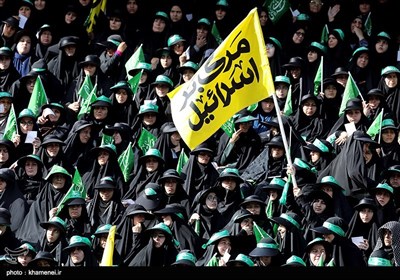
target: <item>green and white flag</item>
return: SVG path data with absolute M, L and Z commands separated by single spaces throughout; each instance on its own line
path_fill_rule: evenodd
M 140 71 L 129 79 L 128 82 L 133 93 L 135 95 L 137 91 L 140 81 L 141 78 L 143 73 L 143 70 Z
M 371 36 L 372 32 L 372 26 L 371 13 L 370 11 L 365 21 L 364 26 L 365 31 L 368 36 Z
M 343 95 L 343 96 L 339 112 L 339 117 L 342 116 L 346 107 L 347 101 L 350 99 L 358 97 L 360 94 L 358 87 L 352 76 L 350 72 L 348 72 L 349 74 L 348 80 L 347 80 Z
M 131 172 L 134 166 L 134 153 L 132 148 L 132 144 L 130 143 L 127 147 L 121 154 L 118 158 L 118 163 L 120 168 L 122 172 L 124 177 L 124 181 L 127 182 L 129 181 Z
M 289 116 L 293 113 L 292 102 L 292 87 L 290 84 L 289 88 L 288 93 L 286 97 L 285 103 L 283 111 L 284 115 Z
M 221 126 L 222 130 L 231 138 L 234 132 L 235 132 L 234 117 L 231 117 Z
M 187 162 L 189 158 L 188 157 L 184 151 L 184 149 L 182 149 L 178 159 L 177 168 L 176 166 L 176 170 L 180 175 L 182 171 L 182 170 L 184 166 Z
M 381 130 L 383 118 L 383 109 L 374 120 L 368 129 L 366 133 L 373 139 L 375 138 L 375 136 L 379 134 Z
M 101 142 L 101 146 L 110 144 L 114 144 L 114 140 L 112 136 L 110 135 L 105 134 L 103 133 Z
M 263 5 L 264 8 L 268 11 L 268 15 L 269 19 L 274 23 L 272 24 L 276 24 L 286 11 L 288 11 L 290 6 L 289 1 L 290 0 L 266 0 Z
M 222 39 L 220 34 L 216 25 L 216 24 L 215 20 L 213 23 L 211 32 L 219 46 L 222 43 L 223 39 Z
M 65 204 L 66 201 L 72 198 L 81 198 L 85 200 L 87 195 L 85 185 L 84 187 L 83 182 L 80 174 L 77 168 L 75 168 L 75 171 L 72 180 L 72 185 L 66 194 L 62 199 L 58 206 L 58 208 L 56 214 L 57 216 L 63 208 Z
M 321 33 L 321 37 L 320 41 L 322 44 L 326 44 L 328 42 L 329 36 L 329 29 L 327 24 L 325 24 L 323 28 Z
M 93 85 L 92 83 L 89 75 L 86 75 L 84 81 L 77 94 L 82 99 L 80 100 L 85 100 L 90 94 L 93 89 Z
M 323 91 L 322 90 L 321 86 L 323 78 L 323 56 L 321 56 L 321 61 L 314 79 L 314 95 L 317 96 L 318 96 L 319 92 Z
M 157 137 L 144 128 L 143 128 L 138 140 L 138 145 L 143 152 L 143 154 L 147 154 L 146 153 L 151 147 L 152 149 L 156 141 Z
M 7 120 L 6 126 L 4 132 L 3 139 L 7 139 L 11 141 L 12 141 L 14 135 L 18 134 L 18 132 L 17 119 L 15 113 L 14 106 L 12 103 L 10 110 Z
M 36 79 L 32 94 L 29 101 L 28 108 L 36 115 L 34 116 L 38 116 L 41 108 L 44 104 L 48 104 L 48 101 L 46 93 L 39 74 Z
M 145 62 L 145 58 L 143 49 L 143 45 L 141 44 L 136 50 L 130 58 L 129 58 L 125 64 L 125 67 L 128 78 L 127 80 L 129 81 L 132 77 L 133 76 L 129 75 L 129 70 L 136 68 L 139 63 L 144 62 Z
M 79 121 L 86 113 L 89 113 L 91 108 L 91 103 L 92 103 L 96 100 L 97 96 L 97 84 L 95 84 L 95 85 L 87 98 L 83 99 L 81 103 L 81 107 L 77 117 Z

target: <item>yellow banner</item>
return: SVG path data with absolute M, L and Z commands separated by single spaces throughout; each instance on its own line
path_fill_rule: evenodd
M 256 7 L 248 15 L 229 35 L 219 46 L 195 74 L 190 81 L 171 91 L 168 95 L 171 101 L 172 115 L 175 125 L 187 145 L 193 149 L 212 135 L 232 116 L 240 110 L 269 96 L 274 93 L 274 85 L 271 73 L 264 40 Z
M 114 247 L 115 241 L 116 225 L 112 225 L 110 229 L 108 235 L 105 248 L 103 254 L 101 262 L 99 265 L 100 266 L 113 266 L 113 261 Z

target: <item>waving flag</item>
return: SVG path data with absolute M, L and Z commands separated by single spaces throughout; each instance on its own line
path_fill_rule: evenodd
M 10 110 L 7 120 L 6 126 L 4 132 L 3 139 L 7 139 L 11 141 L 14 135 L 18 134 L 18 132 L 17 119 L 15 113 L 14 106 L 12 103 Z
M 145 59 L 142 43 L 135 51 L 131 57 L 129 58 L 125 64 L 125 67 L 128 78 L 128 81 L 131 85 L 132 83 L 131 78 L 132 80 L 133 76 L 129 75 L 129 70 L 131 70 L 137 67 L 139 63 L 144 62 L 145 62 Z
M 314 95 L 317 96 L 321 90 L 322 92 L 321 83 L 323 79 L 323 56 L 321 56 L 321 60 L 316 74 L 314 80 Z
M 288 94 L 287 94 L 283 110 L 284 115 L 289 116 L 293 113 L 292 96 L 292 89 L 291 91 L 292 86 L 290 85 L 289 87 Z
M 86 28 L 87 33 L 92 33 L 95 26 L 99 17 L 100 13 L 105 13 L 106 8 L 107 0 L 93 0 L 90 12 L 84 24 L 84 25 Z
M 132 144 L 130 143 L 127 147 L 121 154 L 118 158 L 118 163 L 123 174 L 125 182 L 128 182 L 129 178 L 134 165 L 134 153 L 132 148 Z
M 185 152 L 184 149 L 182 149 L 178 159 L 177 168 L 176 166 L 176 170 L 180 175 L 182 171 L 182 170 L 184 166 L 187 162 L 189 158 L 188 157 Z
M 349 73 L 349 77 L 346 83 L 340 108 L 339 113 L 339 117 L 343 114 L 346 107 L 347 101 L 350 99 L 358 97 L 360 94 L 358 87 L 352 76 L 350 72 L 347 73 Z
M 221 127 L 229 118 L 242 109 L 272 95 L 274 91 L 274 86 L 264 40 L 256 7 L 250 11 L 248 15 L 229 35 L 203 64 L 190 81 L 172 91 L 168 95 L 171 101 L 172 117 L 178 131 L 189 148 L 193 149 L 207 139 Z
M 98 265 L 103 266 L 113 266 L 113 258 L 115 241 L 116 225 L 112 225 L 110 229 L 108 234 L 106 244 L 103 253 L 101 263 Z
M 47 96 L 42 82 L 39 74 L 36 79 L 32 94 L 29 101 L 28 108 L 29 109 L 37 116 L 39 115 L 40 108 L 45 104 L 49 103 L 48 102 Z
M 143 128 L 138 140 L 138 145 L 143 152 L 144 155 L 149 149 L 153 147 L 157 139 L 157 137 L 155 136 L 150 132 L 144 128 Z
M 222 39 L 218 29 L 216 25 L 216 23 L 214 20 L 212 27 L 211 32 L 214 37 L 215 38 L 217 43 L 220 44 L 221 44 L 223 40 Z
M 374 120 L 368 129 L 366 133 L 367 133 L 373 140 L 375 136 L 378 135 L 381 130 L 383 117 L 383 110 L 381 110 L 381 111 L 378 115 Z
M 263 5 L 265 7 L 268 12 L 268 16 L 269 18 L 274 24 L 278 22 L 279 20 L 288 9 L 289 11 L 290 3 L 289 5 L 289 0 L 266 0 Z
M 89 75 L 86 75 L 84 81 L 77 94 L 82 99 L 87 99 L 87 98 L 90 94 L 93 89 L 93 85 L 92 83 Z

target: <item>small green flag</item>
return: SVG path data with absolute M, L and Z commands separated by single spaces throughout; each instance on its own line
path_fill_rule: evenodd
M 255 221 L 253 221 L 253 230 L 255 238 L 257 243 L 263 238 L 270 237 L 272 240 L 273 238 L 271 236 L 260 227 L 259 227 Z
M 288 174 L 288 179 L 285 183 L 284 188 L 281 195 L 280 200 L 279 198 L 279 203 L 282 205 L 286 205 L 287 194 L 289 189 L 289 187 L 292 181 L 292 175 L 290 174 Z
M 10 110 L 7 120 L 6 126 L 4 132 L 3 139 L 7 139 L 11 141 L 12 141 L 14 135 L 18 134 L 18 132 L 17 119 L 15 113 L 14 106 L 12 103 Z
M 138 140 L 138 145 L 143 152 L 144 155 L 149 149 L 153 147 L 156 141 L 157 137 L 144 128 L 143 128 Z
M 324 44 L 328 42 L 329 38 L 329 29 L 327 24 L 325 24 L 322 30 L 320 42 Z
M 78 92 L 78 96 L 80 96 L 83 100 L 87 99 L 93 89 L 93 85 L 92 83 L 89 75 L 86 75 L 83 83 Z
M 292 102 L 292 87 L 290 84 L 289 88 L 288 93 L 286 97 L 285 103 L 283 111 L 284 115 L 289 116 L 293 113 Z
M 134 94 L 136 93 L 140 82 L 140 80 L 142 76 L 143 70 L 141 70 L 134 76 L 128 80 L 128 82 L 133 93 Z
M 86 189 L 83 183 L 80 173 L 79 172 L 75 167 L 75 171 L 72 180 L 72 185 L 66 194 L 62 199 L 58 206 L 58 208 L 56 214 L 57 216 L 63 208 L 66 201 L 71 198 L 75 198 L 79 197 L 85 200 L 87 194 L 86 193 Z
M 220 34 L 216 25 L 216 24 L 215 20 L 213 23 L 211 32 L 218 44 L 219 45 L 221 44 L 223 40 L 220 35 Z
M 107 135 L 103 133 L 101 142 L 101 146 L 111 144 L 113 144 L 114 140 L 112 136 L 108 135 Z
M 233 134 L 235 131 L 234 119 L 235 118 L 231 117 L 221 126 L 222 130 L 231 138 Z
M 132 148 L 132 144 L 130 143 L 127 147 L 121 154 L 118 158 L 118 163 L 121 170 L 123 174 L 125 182 L 127 182 L 129 181 L 131 172 L 134 166 L 134 153 Z
M 360 93 L 357 85 L 352 76 L 350 72 L 348 72 L 349 74 L 348 80 L 347 80 L 343 95 L 343 96 L 339 112 L 339 117 L 343 114 L 346 107 L 347 101 L 350 99 L 358 97 Z
M 323 75 L 323 56 L 321 56 L 321 60 L 316 74 L 314 80 L 314 95 L 317 96 L 318 96 L 319 92 L 322 91 L 321 87 L 321 83 Z
M 79 121 L 86 113 L 89 113 L 91 108 L 91 103 L 92 103 L 96 100 L 97 96 L 97 84 L 95 84 L 95 85 L 87 98 L 83 99 L 81 103 L 81 107 L 77 117 Z
M 365 31 L 368 36 L 371 36 L 372 32 L 372 26 L 371 13 L 370 11 L 365 21 L 364 26 Z
M 335 265 L 335 263 L 334 258 L 332 258 L 327 265 L 329 267 L 334 267 Z
M 374 120 L 368 129 L 366 133 L 373 139 L 376 135 L 378 135 L 381 129 L 383 118 L 383 109 Z
M 288 11 L 290 6 L 289 0 L 266 0 L 263 5 L 263 6 L 268 12 L 268 16 L 270 20 L 271 20 L 273 24 L 276 24 L 286 11 Z
M 184 149 L 182 149 L 178 159 L 177 168 L 176 166 L 176 170 L 180 175 L 182 171 L 182 170 L 184 166 L 187 162 L 189 158 L 188 157 L 184 151 Z
M 247 111 L 252 112 L 257 109 L 258 105 L 258 101 L 257 103 L 255 103 L 251 105 L 250 104 L 247 108 Z
M 319 267 L 323 267 L 324 266 L 325 254 L 326 253 L 322 252 L 319 258 L 317 266 Z
M 125 67 L 128 78 L 129 79 L 127 79 L 129 83 L 129 80 L 133 77 L 127 73 L 129 73 L 129 70 L 136 68 L 139 63 L 144 62 L 145 62 L 145 58 L 143 49 L 143 45 L 141 44 L 135 51 L 125 64 Z
M 46 93 L 40 77 L 40 75 L 38 75 L 36 79 L 32 94 L 29 101 L 28 108 L 29 109 L 37 116 L 39 115 L 39 112 L 41 108 L 44 104 L 48 104 L 48 101 Z

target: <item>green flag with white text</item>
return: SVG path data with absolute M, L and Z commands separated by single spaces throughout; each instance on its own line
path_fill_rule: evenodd
M 88 97 L 82 100 L 81 103 L 81 107 L 77 117 L 79 121 L 85 114 L 90 112 L 91 107 L 91 103 L 92 103 L 96 100 L 97 96 L 97 83 L 93 88 Z
M 149 149 L 153 147 L 156 141 L 157 137 L 155 136 L 150 132 L 144 128 L 143 128 L 138 140 L 138 145 L 143 152 L 144 155 Z
M 374 120 L 368 129 L 366 133 L 373 139 L 374 139 L 376 135 L 378 135 L 381 129 L 383 117 L 383 109 Z
M 92 83 L 89 75 L 86 75 L 83 83 L 78 92 L 78 96 L 80 96 L 83 100 L 87 99 L 87 98 L 90 94 L 93 89 L 93 85 Z
M 72 198 L 81 198 L 85 200 L 87 193 L 86 194 L 86 189 L 84 185 L 80 174 L 77 168 L 75 168 L 75 171 L 72 180 L 72 185 L 66 194 L 62 199 L 58 206 L 58 208 L 56 214 L 57 216 L 63 208 L 66 201 Z
M 347 101 L 350 99 L 358 97 L 360 93 L 357 85 L 352 76 L 350 72 L 349 71 L 349 76 L 345 87 L 341 104 L 339 112 L 339 117 L 343 114 L 346 107 Z
M 29 101 L 28 108 L 36 115 L 34 116 L 38 116 L 41 108 L 44 104 L 48 104 L 48 101 L 46 93 L 39 74 L 36 79 L 32 94 Z
M 17 119 L 15 113 L 14 106 L 12 103 L 10 110 L 8 117 L 7 116 L 7 121 L 3 136 L 3 139 L 7 139 L 11 141 L 12 141 L 14 135 L 18 134 L 18 132 Z
M 118 163 L 121 170 L 123 174 L 125 182 L 128 182 L 130 177 L 131 172 L 134 166 L 134 153 L 132 148 L 132 144 L 130 143 L 127 147 L 121 154 L 118 158 Z
M 288 12 L 290 5 L 289 0 L 266 0 L 263 5 L 263 7 L 265 7 L 268 12 L 268 16 L 271 21 L 272 21 L 275 25 L 287 10 Z

